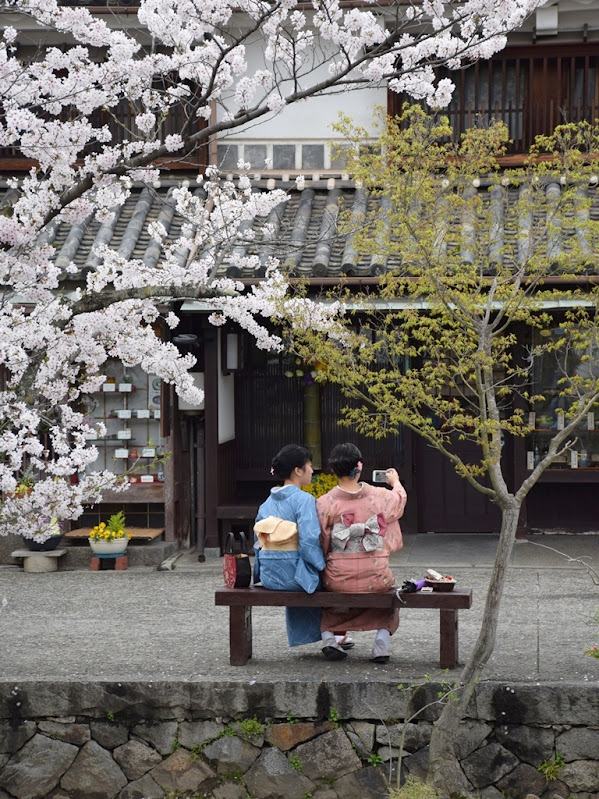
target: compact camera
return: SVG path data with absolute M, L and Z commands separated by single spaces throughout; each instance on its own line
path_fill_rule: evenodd
M 386 470 L 374 470 L 372 474 L 372 483 L 387 483 L 388 481 L 387 477 Z

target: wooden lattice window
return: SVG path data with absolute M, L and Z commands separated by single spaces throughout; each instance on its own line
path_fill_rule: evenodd
M 438 78 L 449 77 L 456 86 L 451 103 L 446 110 L 457 139 L 468 128 L 478 124 L 488 125 L 494 119 L 502 120 L 508 126 L 512 141 L 509 147 L 510 153 L 526 153 L 537 135 L 550 133 L 556 125 L 565 122 L 594 121 L 599 108 L 599 43 L 577 44 L 552 46 L 510 47 L 488 61 L 478 61 L 465 69 L 451 71 L 444 67 L 437 70 Z M 396 114 L 407 97 L 389 92 L 389 113 Z

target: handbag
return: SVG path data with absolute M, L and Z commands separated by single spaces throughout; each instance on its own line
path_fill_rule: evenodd
M 251 566 L 248 552 L 246 535 L 242 532 L 237 534 L 240 540 L 238 544 L 235 534 L 231 532 L 228 536 L 225 545 L 223 559 L 223 575 L 225 586 L 229 588 L 245 588 L 249 587 L 251 580 Z
M 297 525 L 295 522 L 284 520 L 274 516 L 268 516 L 255 524 L 254 531 L 256 533 L 260 547 L 265 550 L 297 551 L 299 543 Z

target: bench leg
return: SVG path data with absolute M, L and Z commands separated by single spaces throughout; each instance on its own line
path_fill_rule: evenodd
M 458 611 L 454 609 L 440 609 L 440 669 L 455 669 L 458 659 Z
M 252 626 L 251 607 L 230 607 L 230 665 L 239 666 L 245 665 L 252 656 Z

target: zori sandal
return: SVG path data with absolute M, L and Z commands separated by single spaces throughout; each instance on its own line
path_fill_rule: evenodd
M 324 656 L 327 660 L 335 661 L 339 661 L 344 659 L 347 657 L 347 653 L 341 649 L 334 646 L 326 646 L 322 648 L 322 652 Z

